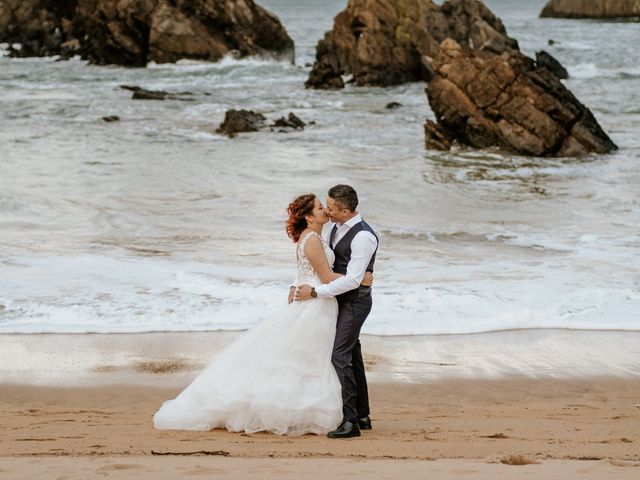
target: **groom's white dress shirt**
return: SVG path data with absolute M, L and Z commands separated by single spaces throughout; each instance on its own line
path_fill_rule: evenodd
M 371 232 L 362 230 L 353 237 L 351 244 L 351 257 L 347 269 L 346 275 L 340 277 L 327 284 L 319 285 L 315 289 L 319 297 L 323 297 L 336 296 L 355 289 L 361 284 L 367 268 L 372 257 L 378 247 L 378 242 L 375 236 Z M 341 240 L 352 227 L 362 221 L 360 213 L 343 224 L 337 224 L 337 231 L 330 246 L 334 248 L 337 243 Z M 333 226 L 332 224 L 325 239 L 328 244 Z

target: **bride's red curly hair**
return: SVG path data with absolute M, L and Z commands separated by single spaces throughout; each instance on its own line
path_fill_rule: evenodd
M 295 242 L 298 242 L 301 234 L 307 227 L 307 223 L 305 216 L 311 213 L 315 205 L 316 196 L 313 194 L 306 194 L 298 197 L 288 205 L 287 211 L 289 216 L 287 221 L 286 228 L 287 235 Z

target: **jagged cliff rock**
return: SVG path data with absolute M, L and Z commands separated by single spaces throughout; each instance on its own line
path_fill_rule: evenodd
M 0 0 L 0 41 L 21 43 L 23 48 L 12 53 L 23 56 L 60 54 L 66 56 L 78 53 L 96 64 L 116 64 L 142 67 L 152 60 L 159 63 L 174 62 L 182 58 L 216 61 L 229 53 L 242 57 L 252 55 L 269 55 L 293 59 L 293 42 L 277 18 L 250 0 L 59 0 L 34 0 L 27 2 L 16 0 Z
M 569 18 L 611 18 L 640 17 L 640 0 L 550 0 L 543 9 L 540 15 L 542 17 Z
M 557 77 L 546 68 L 538 67 L 532 59 L 515 50 L 498 54 L 487 50 L 473 51 L 458 44 L 455 40 L 447 39 L 440 45 L 440 52 L 433 63 L 435 75 L 428 84 L 427 93 L 431 107 L 436 116 L 438 123 L 428 121 L 425 125 L 425 139 L 427 148 L 448 149 L 454 141 L 462 145 L 480 148 L 495 146 L 521 154 L 539 156 L 577 156 L 593 152 L 605 153 L 617 148 L 597 122 L 589 109 L 579 102 Z
M 336 16 L 333 27 L 317 45 L 315 63 L 305 86 L 315 88 L 340 88 L 344 86 L 342 75 L 353 75 L 353 81 L 358 85 L 373 85 L 382 86 L 420 80 L 428 80 L 431 74 L 430 62 L 438 52 L 440 42 L 447 38 L 452 38 L 473 48 L 484 48 L 498 52 L 518 48 L 517 42 L 508 36 L 501 21 L 480 0 L 449 0 L 438 6 L 430 0 L 349 0 L 347 8 Z
M 64 43 L 71 39 L 70 34 L 72 21 L 77 1 L 35 0 L 30 1 L 16 0 L 0 0 L 0 42 L 21 43 L 21 49 L 11 49 L 11 53 L 16 56 L 42 56 L 60 54 L 65 51 Z M 75 43 L 68 45 L 75 47 Z

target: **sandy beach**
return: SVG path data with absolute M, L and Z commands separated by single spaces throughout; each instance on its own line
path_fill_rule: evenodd
M 49 378 L 27 376 L 30 382 L 9 381 L 4 357 L 0 394 L 1 448 L 0 478 L 88 478 L 106 475 L 110 478 L 204 477 L 229 478 L 295 478 L 305 471 L 305 478 L 324 478 L 331 474 L 365 474 L 370 478 L 514 478 L 515 473 L 524 478 L 638 478 L 640 474 L 640 382 L 637 374 L 585 376 L 515 374 L 494 378 L 480 372 L 474 376 L 433 374 L 429 380 L 415 372 L 429 371 L 428 366 L 389 361 L 388 352 L 398 352 L 405 339 L 368 337 L 373 429 L 359 438 L 339 441 L 317 436 L 281 437 L 266 433 L 244 434 L 218 430 L 207 432 L 154 431 L 150 418 L 163 401 L 176 395 L 201 366 L 206 344 L 221 348 L 240 333 L 204 334 L 72 335 L 1 335 L 5 353 L 18 343 L 35 353 L 55 352 L 60 365 L 50 365 Z M 486 350 L 499 339 L 486 335 L 455 337 L 482 366 L 484 360 L 476 351 Z M 413 345 L 431 352 L 422 362 L 444 363 L 435 370 L 448 368 L 441 358 L 445 340 L 426 336 L 419 345 L 414 338 Z M 519 333 L 531 347 L 522 349 L 522 356 L 531 355 L 535 333 Z M 603 332 L 600 347 L 628 335 L 622 331 L 610 336 Z M 135 345 L 143 356 L 126 366 L 127 351 Z M 589 333 L 571 332 L 568 337 L 587 346 Z M 614 370 L 616 355 L 612 354 L 601 362 Z M 182 362 L 157 362 L 163 349 L 165 358 L 182 358 Z M 187 341 L 193 348 L 178 356 Z M 93 365 L 82 352 L 93 352 Z M 173 339 L 173 348 L 168 350 L 167 341 Z

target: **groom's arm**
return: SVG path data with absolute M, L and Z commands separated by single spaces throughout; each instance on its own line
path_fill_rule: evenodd
M 361 231 L 353 238 L 351 246 L 351 258 L 345 275 L 338 278 L 329 283 L 317 286 L 316 291 L 319 297 L 323 297 L 336 296 L 355 289 L 362 283 L 367 267 L 378 246 L 378 243 L 374 235 L 367 231 Z

